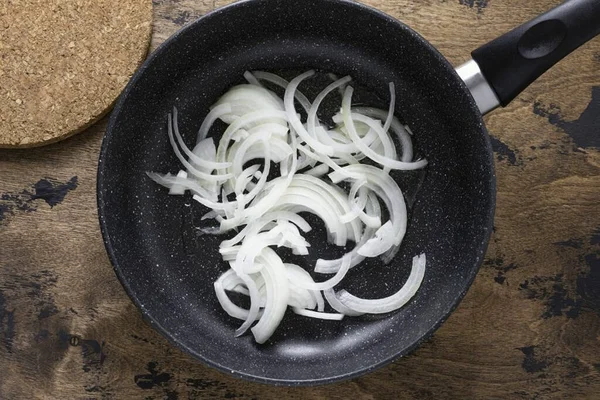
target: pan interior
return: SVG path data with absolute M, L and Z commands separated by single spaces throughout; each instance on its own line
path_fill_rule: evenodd
M 114 111 L 103 145 L 99 169 L 98 193 L 100 218 L 106 245 L 120 280 L 145 317 L 173 342 L 196 357 L 227 372 L 255 380 L 287 384 L 309 384 L 347 378 L 370 370 L 408 352 L 440 325 L 466 292 L 480 265 L 492 225 L 494 202 L 494 178 L 489 141 L 473 102 L 448 63 L 432 47 L 410 29 L 384 15 L 354 3 L 334 1 L 302 1 L 270 0 L 242 2 L 219 10 L 190 25 L 162 46 L 134 77 Z M 353 77 L 358 86 L 382 103 L 388 96 L 388 82 L 395 82 L 398 100 L 396 111 L 414 132 L 417 151 L 431 162 L 424 173 L 413 174 L 400 184 L 412 204 L 409 228 L 399 255 L 387 267 L 375 261 L 351 271 L 344 286 L 358 295 L 377 297 L 389 295 L 401 287 L 408 275 L 412 257 L 425 251 L 428 261 L 425 281 L 414 299 L 400 311 L 386 316 L 347 318 L 340 322 L 311 320 L 288 313 L 270 343 L 256 346 L 250 334 L 236 339 L 232 333 L 240 322 L 225 315 L 214 296 L 213 282 L 226 268 L 217 250 L 222 237 L 196 235 L 203 209 L 188 196 L 170 196 L 145 176 L 146 171 L 175 173 L 181 168 L 169 145 L 166 132 L 166 115 L 174 105 L 179 109 L 180 128 L 189 146 L 193 144 L 196 131 L 213 102 L 231 86 L 241 82 L 245 70 L 268 70 L 288 75 L 311 68 Z M 332 253 L 332 249 L 319 244 L 312 250 L 323 258 Z M 315 230 L 313 243 L 322 243 L 323 231 Z

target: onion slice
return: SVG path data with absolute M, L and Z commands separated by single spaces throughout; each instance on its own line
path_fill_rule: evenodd
M 409 277 L 404 286 L 396 293 L 388 297 L 376 300 L 366 299 L 361 299 L 351 294 L 344 290 L 340 291 L 336 296 L 343 305 L 356 312 L 376 314 L 382 314 L 397 310 L 406 304 L 416 293 L 424 278 L 426 259 L 425 253 L 413 258 L 412 269 Z
M 267 343 L 280 324 L 288 307 L 299 316 L 327 321 L 339 321 L 348 316 L 388 313 L 404 306 L 414 296 L 424 279 L 426 263 L 425 253 L 415 257 L 406 283 L 393 295 L 378 299 L 361 299 L 343 289 L 336 292 L 351 268 L 360 264 L 365 258 L 378 257 L 385 263 L 389 263 L 399 250 L 407 229 L 408 215 L 402 191 L 390 174 L 391 170 L 410 170 L 426 167 L 426 159 L 413 161 L 412 132 L 395 117 L 396 95 L 394 82 L 389 83 L 390 99 L 387 110 L 352 106 L 353 89 L 350 77 L 339 78 L 329 75 L 333 82 L 320 91 L 312 103 L 299 89 L 302 82 L 316 74 L 311 70 L 288 81 L 272 73 L 257 71 L 243 73 L 248 83 L 232 87 L 213 105 L 201 124 L 194 147 L 188 147 L 180 131 L 178 111 L 174 106 L 168 117 L 167 135 L 174 153 L 183 166 L 177 175 L 146 173 L 152 180 L 169 189 L 169 195 L 185 195 L 188 191 L 199 204 L 210 209 L 202 211 L 202 220 L 215 219 L 213 226 L 195 228 L 198 235 L 225 235 L 234 230 L 219 246 L 221 257 L 229 267 L 213 284 L 217 301 L 228 316 L 243 321 L 234 334 L 239 336 L 251 331 L 257 344 Z M 323 221 L 328 242 L 345 247 L 351 240 L 355 247 L 339 258 L 330 260 L 318 259 L 313 272 L 332 275 L 319 280 L 297 264 L 283 263 L 278 249 L 284 247 L 296 255 L 307 255 L 312 247 L 303 235 L 313 229 L 302 216 L 302 212 L 312 213 Z M 335 127 L 326 126 L 327 116 L 322 114 L 322 102 L 331 94 L 340 96 L 340 112 L 332 116 Z M 218 119 L 228 125 L 215 146 L 214 138 L 207 136 Z M 247 309 L 235 303 L 235 296 L 247 296 L 250 302 Z M 269 82 L 284 89 L 283 99 L 269 89 Z M 326 302 L 335 311 L 326 313 Z M 305 110 L 302 115 L 296 108 L 297 103 Z M 395 139 L 402 147 L 397 153 Z

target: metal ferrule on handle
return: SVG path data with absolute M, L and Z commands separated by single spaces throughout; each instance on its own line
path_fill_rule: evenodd
M 494 91 L 481 71 L 477 62 L 473 60 L 470 60 L 457 68 L 456 71 L 461 79 L 462 79 L 471 93 L 481 113 L 484 115 L 490 112 L 499 106 L 500 106 L 500 102 Z

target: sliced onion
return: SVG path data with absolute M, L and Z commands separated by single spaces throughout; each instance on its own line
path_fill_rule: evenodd
M 316 128 L 319 124 L 317 117 L 317 113 L 322 101 L 324 100 L 327 95 L 336 89 L 343 86 L 351 81 L 351 77 L 347 76 L 334 82 L 325 88 L 322 92 L 318 94 L 308 112 L 307 121 L 307 130 L 310 136 L 317 139 Z
M 401 242 L 406 232 L 407 220 L 407 213 L 406 206 L 402 192 L 393 178 L 387 174 L 381 172 L 382 170 L 369 165 L 351 165 L 343 168 L 344 173 L 334 172 L 329 174 L 330 179 L 335 183 L 345 179 L 347 175 L 351 175 L 356 179 L 364 179 L 368 182 L 367 186 L 377 194 L 385 203 L 391 215 L 391 221 L 388 221 L 393 229 L 393 239 L 391 242 L 390 249 L 393 245 L 398 246 Z M 375 249 L 385 252 L 381 246 L 375 247 L 376 243 L 372 242 L 364 251 L 366 253 L 372 254 Z M 387 225 L 384 232 L 382 225 L 380 233 L 382 235 L 391 228 Z M 359 254 L 363 253 L 359 248 Z
M 329 172 L 330 168 L 325 164 L 321 164 L 309 170 L 304 172 L 305 175 L 308 175 L 316 177 L 320 177 L 325 175 Z
M 345 125 L 351 138 L 356 145 L 367 157 L 380 164 L 391 169 L 404 170 L 408 170 L 421 169 L 427 165 L 427 160 L 421 160 L 414 162 L 407 162 L 399 161 L 382 156 L 373 151 L 372 149 L 362 143 L 358 134 L 351 116 L 351 103 L 353 91 L 353 87 L 347 86 L 342 103 L 342 113 Z
M 172 122 L 173 126 L 173 130 L 176 138 L 179 145 L 183 150 L 186 155 L 195 168 L 208 168 L 210 173 L 213 169 L 221 168 L 225 168 L 229 167 L 229 163 L 216 163 L 212 161 L 202 158 L 193 153 L 185 144 L 181 135 L 179 131 L 178 124 L 178 112 L 176 106 L 173 109 L 173 118 Z M 212 139 L 208 139 L 210 143 L 213 143 L 214 148 L 214 142 L 212 142 Z
M 288 306 L 297 314 L 310 318 L 336 320 L 365 313 L 386 313 L 403 306 L 414 294 L 423 281 L 426 255 L 415 257 L 409 278 L 401 290 L 391 296 L 376 300 L 360 299 L 343 290 L 336 294 L 333 288 L 342 282 L 349 270 L 368 257 L 380 257 L 387 264 L 397 252 L 406 232 L 407 212 L 402 192 L 388 172 L 392 169 L 407 170 L 425 167 L 427 160 L 413 161 L 411 132 L 394 117 L 396 97 L 394 84 L 390 83 L 390 103 L 387 111 L 365 107 L 351 108 L 353 90 L 349 77 L 337 79 L 318 94 L 313 104 L 297 89 L 302 81 L 315 74 L 310 70 L 288 82 L 275 74 L 257 71 L 243 74 L 248 83 L 233 87 L 220 98 L 203 121 L 194 150 L 187 147 L 179 130 L 177 108 L 168 116 L 168 137 L 173 150 L 184 167 L 177 175 L 148 173 L 149 177 L 177 196 L 190 190 L 194 199 L 210 209 L 201 219 L 214 219 L 220 226 L 196 228 L 202 234 L 224 234 L 234 229 L 238 233 L 221 243 L 219 251 L 230 268 L 213 284 L 217 298 L 227 315 L 244 321 L 236 331 L 236 337 L 251 329 L 257 343 L 266 343 L 280 323 Z M 295 264 L 284 264 L 274 248 L 287 247 L 296 255 L 308 255 L 310 245 L 302 235 L 312 228 L 298 213 L 310 212 L 324 221 L 329 242 L 344 247 L 350 239 L 356 243 L 354 249 L 335 260 L 318 259 L 313 271 L 334 275 L 317 283 L 306 270 Z M 332 116 L 337 127 L 330 129 L 319 122 L 319 110 L 324 98 L 337 89 L 343 89 L 340 114 Z M 212 138 L 206 137 L 217 118 L 229 125 L 216 146 Z M 250 307 L 245 309 L 235 304 L 228 296 L 232 291 L 249 297 Z M 285 88 L 283 100 L 262 85 L 261 79 Z M 402 146 L 400 161 L 389 130 L 397 136 Z M 304 124 L 295 107 L 296 100 L 305 109 L 307 118 Z M 271 163 L 278 165 L 280 176 L 272 179 Z M 386 206 L 390 220 L 383 220 L 380 199 Z M 350 181 L 349 194 L 338 185 L 343 181 Z M 367 158 L 379 164 L 382 168 L 360 163 Z M 329 304 L 337 313 L 325 312 L 325 299 Z
M 221 104 L 212 108 L 204 120 L 198 132 L 197 137 L 197 144 L 206 138 L 210 129 L 216 120 L 221 118 L 224 115 L 228 114 L 232 112 L 230 104 Z
M 412 161 L 413 157 L 413 151 L 412 140 L 407 126 L 402 125 L 396 117 L 393 117 L 391 124 L 391 128 L 399 139 L 402 147 L 402 154 L 401 161 L 408 162 Z M 385 118 L 386 112 L 375 108 L 365 107 L 357 107 L 352 109 L 353 114 L 362 114 L 368 117 Z
M 250 71 L 246 71 L 244 74 L 244 77 L 250 84 L 262 87 L 262 86 L 256 77 Z
M 169 192 L 170 195 L 181 195 L 185 193 L 186 189 L 185 185 L 179 184 L 173 184 L 170 189 Z M 179 171 L 176 177 L 179 178 L 187 179 L 187 172 L 185 171 Z
M 300 228 L 303 232 L 307 232 L 311 230 L 310 225 L 298 214 L 285 211 L 274 211 L 264 215 L 257 220 L 251 223 L 246 225 L 244 229 L 239 232 L 234 238 L 222 242 L 220 246 L 222 248 L 232 247 L 241 241 L 245 237 L 248 235 L 253 236 L 261 232 L 266 225 L 274 221 L 281 220 L 290 221 Z
M 195 168 L 184 158 L 175 141 L 173 133 L 172 120 L 171 113 L 168 116 L 168 133 L 169 139 L 175 154 L 179 160 L 186 168 L 188 172 L 201 179 L 206 181 L 213 182 L 221 182 L 227 180 L 233 176 L 225 174 L 223 175 L 212 175 L 199 170 Z
M 253 73 L 256 78 L 270 82 L 282 88 L 287 89 L 289 82 L 286 80 L 274 74 L 262 71 L 254 71 Z M 303 93 L 296 89 L 295 96 L 296 100 L 299 102 L 306 112 L 308 112 L 310 108 L 310 102 Z
M 286 90 L 284 98 L 284 102 L 288 120 L 294 130 L 304 142 L 315 150 L 325 155 L 332 155 L 334 150 L 330 147 L 325 145 L 317 140 L 316 138 L 312 137 L 304 127 L 297 114 L 294 103 L 294 95 L 299 84 L 305 79 L 314 75 L 315 71 L 309 71 L 300 75 L 291 81 Z
M 344 315 L 351 316 L 359 316 L 365 314 L 356 311 L 350 308 L 345 305 L 337 298 L 335 293 L 333 289 L 328 289 L 323 292 L 325 298 L 333 309 Z
M 256 342 L 260 344 L 264 343 L 270 338 L 282 319 L 286 310 L 289 296 L 289 289 L 287 276 L 285 272 L 285 267 L 279 256 L 271 248 L 265 248 L 261 256 L 265 266 L 261 271 L 262 276 L 264 277 L 267 289 L 266 295 L 267 299 L 263 314 L 258 323 L 251 329 Z
M 212 193 L 207 191 L 202 187 L 195 181 L 191 179 L 174 176 L 170 174 L 161 175 L 161 174 L 151 172 L 147 172 L 146 175 L 154 181 L 164 187 L 171 189 L 172 187 L 177 185 L 182 186 L 206 200 L 210 202 L 211 205 L 215 204 L 216 196 Z
M 244 283 L 236 274 L 234 270 L 229 270 L 218 279 L 214 284 L 215 291 L 218 300 L 221 306 L 227 314 L 237 319 L 243 320 L 248 319 L 249 311 L 238 306 L 230 300 L 225 291 L 225 281 L 232 276 L 234 276 L 238 282 Z M 256 316 L 255 320 L 261 317 L 262 313 L 263 312 L 259 311 Z M 245 290 L 249 295 L 249 291 Z
M 351 258 L 350 269 L 361 263 L 366 258 L 358 253 L 358 251 L 368 240 L 372 238 L 375 233 L 375 229 L 373 229 L 366 227 L 362 237 L 353 250 L 348 253 Z M 331 260 L 318 259 L 315 268 L 315 272 L 320 273 L 336 273 L 340 268 L 344 257 Z M 381 211 L 379 203 L 375 195 L 372 192 L 368 194 L 368 200 L 366 209 L 369 214 L 377 217 L 381 217 Z
M 336 272 L 335 276 L 327 280 L 327 281 L 315 283 L 316 282 L 309 282 L 304 280 L 300 280 L 294 283 L 296 286 L 307 289 L 315 291 L 325 290 L 330 289 L 340 283 L 347 273 L 350 267 L 351 261 L 351 256 L 347 253 L 342 259 L 342 263 L 340 269 Z
M 361 299 L 351 294 L 344 290 L 340 291 L 336 296 L 343 305 L 354 311 L 363 313 L 380 314 L 387 313 L 398 309 L 405 305 L 415 294 L 423 281 L 425 271 L 426 261 L 425 253 L 418 256 L 414 256 L 410 276 L 402 288 L 394 294 L 388 297 L 376 300 L 366 299 Z
M 319 319 L 328 320 L 340 321 L 344 318 L 344 314 L 338 313 L 331 313 L 319 312 L 303 309 L 297 308 L 293 308 L 294 313 L 306 317 Z

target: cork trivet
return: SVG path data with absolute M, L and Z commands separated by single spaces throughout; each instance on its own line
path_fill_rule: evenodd
M 133 73 L 145 57 L 151 36 L 152 0 L 0 0 L 0 147 L 34 147 L 58 141 L 83 130 L 107 113 Z

